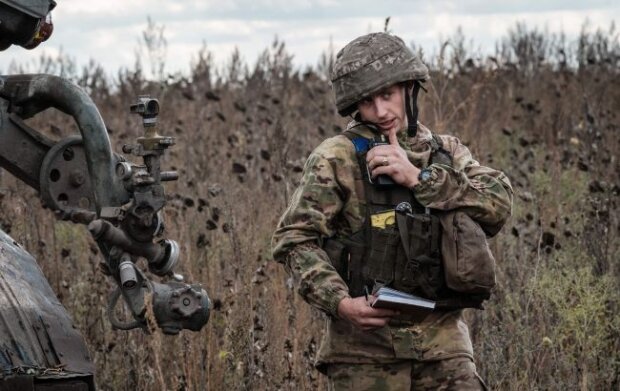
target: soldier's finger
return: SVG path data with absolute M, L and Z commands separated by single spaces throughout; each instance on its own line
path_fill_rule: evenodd
M 368 163 L 371 169 L 371 170 L 377 167 L 387 166 L 391 165 L 394 161 L 394 158 L 387 155 L 378 155 L 375 157 L 369 162 Z
M 368 306 L 364 308 L 362 314 L 361 312 L 362 317 L 367 318 L 380 318 L 391 317 L 395 316 L 399 314 L 399 312 L 391 309 L 380 308 L 376 308 Z
M 370 170 L 374 169 L 375 167 L 379 165 L 379 157 L 376 156 L 368 159 L 367 160 L 367 164 Z
M 376 154 L 374 150 L 373 149 L 369 149 L 366 155 L 366 161 L 369 162 L 375 155 Z
M 382 318 L 389 317 L 387 318 L 392 317 L 399 315 L 399 312 L 394 310 L 389 309 L 377 308 L 372 308 L 373 310 L 372 317 Z
M 368 151 L 367 156 L 367 161 L 372 158 L 376 157 L 377 156 L 390 156 L 395 154 L 394 146 L 390 145 L 380 145 L 374 147 Z
M 366 156 L 366 162 L 369 163 L 373 160 L 378 156 L 379 156 L 378 151 L 376 151 L 376 148 L 374 148 L 369 150 Z
M 388 135 L 389 143 L 394 146 L 399 146 L 398 140 L 396 131 L 397 132 L 396 128 L 392 128 L 389 132 Z
M 390 318 L 364 318 L 360 323 L 360 327 L 365 327 L 376 328 L 385 326 L 388 322 Z
M 379 165 L 379 160 L 382 158 L 378 156 L 376 156 L 369 159 L 367 159 L 367 164 L 369 169 L 371 170 L 375 168 L 375 167 Z
M 371 174 L 373 178 L 377 176 L 382 174 L 391 175 L 393 174 L 395 170 L 394 166 L 385 166 L 381 165 L 371 169 Z

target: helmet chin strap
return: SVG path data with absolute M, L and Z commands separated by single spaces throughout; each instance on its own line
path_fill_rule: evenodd
M 417 133 L 418 125 L 417 126 L 418 112 L 417 99 L 418 95 L 421 85 L 419 81 L 415 80 L 413 82 L 413 88 L 410 95 L 408 92 L 408 87 L 406 87 L 405 94 L 405 110 L 407 118 L 408 125 L 407 130 L 408 137 L 415 137 Z

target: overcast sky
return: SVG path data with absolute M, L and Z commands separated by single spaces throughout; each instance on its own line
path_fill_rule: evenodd
M 114 0 L 98 1 L 76 0 L 57 0 L 58 5 L 52 13 L 55 29 L 51 39 L 34 52 L 14 47 L 0 54 L 0 71 L 6 72 L 12 61 L 32 64 L 42 51 L 52 56 L 61 51 L 71 57 L 81 66 L 93 59 L 104 66 L 109 73 L 114 73 L 121 67 L 132 67 L 136 57 L 135 52 L 147 23 L 147 15 L 156 23 L 165 26 L 164 34 L 168 42 L 166 70 L 188 72 L 190 63 L 204 42 L 220 64 L 228 60 L 234 48 L 238 47 L 244 59 L 251 63 L 273 40 L 276 35 L 285 42 L 297 66 L 316 64 L 321 53 L 327 49 L 331 38 L 336 50 L 360 34 L 382 30 L 385 17 L 391 16 L 390 29 L 408 42 L 414 42 L 428 53 L 436 52 L 441 38 L 450 37 L 460 25 L 466 37 L 473 40 L 475 48 L 487 53 L 493 51 L 494 43 L 519 21 L 524 22 L 529 26 L 556 32 L 563 30 L 570 38 L 577 35 L 587 18 L 593 31 L 598 27 L 607 30 L 612 22 L 620 20 L 620 0 L 501 0 L 424 0 L 153 0 Z

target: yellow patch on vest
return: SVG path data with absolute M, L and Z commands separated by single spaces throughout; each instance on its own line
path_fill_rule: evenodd
M 395 211 L 393 210 L 386 211 L 371 215 L 371 226 L 377 228 L 384 229 L 388 226 L 395 224 Z

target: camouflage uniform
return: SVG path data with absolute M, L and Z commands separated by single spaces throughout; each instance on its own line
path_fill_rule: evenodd
M 338 236 L 348 236 L 361 229 L 364 217 L 365 200 L 359 198 L 361 173 L 356 159 L 354 146 L 347 137 L 339 135 L 325 141 L 312 152 L 305 165 L 302 180 L 281 220 L 273 238 L 273 258 L 285 264 L 295 281 L 301 295 L 306 301 L 330 315 L 327 320 L 327 331 L 319 352 L 317 364 L 342 363 L 394 363 L 404 360 L 427 362 L 463 357 L 473 363 L 473 353 L 467 327 L 463 320 L 462 311 L 435 312 L 419 322 L 393 320 L 389 326 L 370 332 L 365 332 L 338 318 L 337 307 L 340 300 L 349 296 L 347 286 L 332 266 L 321 246 L 323 238 Z M 491 226 L 502 224 L 510 213 L 512 193 L 508 178 L 500 172 L 480 165 L 472 157 L 468 149 L 452 136 L 441 136 L 445 147 L 453 157 L 454 167 L 433 167 L 431 180 L 420 184 L 413 190 L 418 201 L 427 207 L 444 210 L 461 208 L 480 223 Z M 415 138 L 409 138 L 401 131 L 399 139 L 411 162 L 418 167 L 426 167 L 430 154 L 431 131 L 421 125 Z M 357 126 L 356 130 L 366 137 L 372 137 L 371 128 Z
M 317 357 L 317 366 L 329 375 L 331 389 L 407 389 L 411 387 L 426 389 L 480 389 L 481 383 L 475 372 L 472 346 L 467 326 L 463 320 L 462 310 L 450 311 L 436 311 L 422 319 L 392 319 L 388 326 L 368 332 L 357 329 L 349 322 L 338 317 L 337 308 L 343 298 L 350 297 L 348 287 L 332 265 L 322 246 L 324 239 L 334 237 L 347 237 L 362 229 L 366 213 L 362 175 L 356 156 L 355 147 L 345 135 L 338 135 L 324 141 L 314 150 L 306 161 L 301 182 L 279 223 L 273 238 L 273 256 L 276 261 L 283 263 L 293 277 L 299 293 L 308 303 L 328 314 L 326 332 Z M 434 164 L 428 167 L 432 136 L 430 130 L 418 123 L 418 129 L 414 137 L 410 137 L 402 130 L 398 135 L 400 146 L 405 150 L 411 163 L 419 168 L 430 167 L 432 178 L 419 184 L 412 190 L 416 198 L 423 206 L 441 210 L 461 209 L 483 226 L 500 227 L 511 213 L 512 190 L 508 179 L 503 173 L 480 165 L 473 159 L 469 150 L 453 136 L 440 136 L 444 147 L 453 157 L 453 167 Z M 374 137 L 372 128 L 352 122 L 348 128 L 355 127 L 355 133 L 368 138 Z

